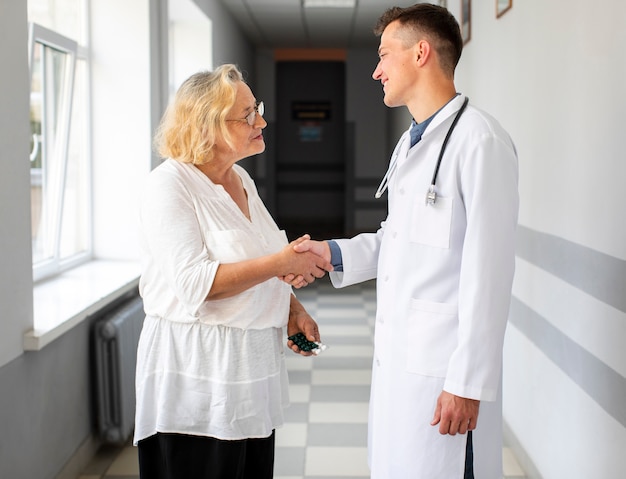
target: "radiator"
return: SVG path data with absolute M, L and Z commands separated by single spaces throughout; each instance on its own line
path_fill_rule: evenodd
M 107 312 L 94 323 L 94 349 L 96 376 L 95 398 L 96 402 L 98 432 L 103 442 L 120 444 L 129 439 L 134 427 L 135 403 L 135 376 L 137 345 L 144 317 L 143 303 L 140 297 L 136 296 Z

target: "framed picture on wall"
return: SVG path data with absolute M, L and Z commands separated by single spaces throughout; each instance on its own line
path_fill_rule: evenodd
M 510 9 L 512 8 L 512 6 L 513 0 L 495 0 L 496 6 L 496 18 L 499 18 L 501 16 Z
M 471 0 L 461 0 L 461 20 L 460 24 L 461 30 L 461 34 L 463 39 L 463 43 L 466 44 L 471 38 Z

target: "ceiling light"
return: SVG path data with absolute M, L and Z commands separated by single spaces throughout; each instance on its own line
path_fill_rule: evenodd
M 354 8 L 357 0 L 303 0 L 304 7 L 307 8 Z

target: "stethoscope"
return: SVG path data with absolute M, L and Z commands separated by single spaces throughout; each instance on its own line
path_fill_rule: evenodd
M 461 107 L 458 111 L 443 141 L 433 175 L 431 183 L 426 196 L 426 204 L 434 205 L 437 199 L 437 194 L 435 190 L 435 185 L 443 156 L 450 137 L 470 99 L 466 97 Z M 380 198 L 387 189 L 390 181 L 397 167 L 397 160 L 403 144 L 406 140 L 407 137 L 405 136 L 395 150 L 391 163 L 380 184 L 375 194 L 375 198 Z

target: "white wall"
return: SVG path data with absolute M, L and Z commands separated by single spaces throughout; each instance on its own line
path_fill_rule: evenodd
M 28 36 L 26 2 L 0 0 L 0 92 L 0 299 L 0 366 L 22 354 L 22 335 L 32 323 L 33 314 L 32 287 L 32 268 L 30 230 L 30 171 L 28 145 L 30 133 L 29 114 L 29 81 L 27 43 Z
M 254 79 L 256 75 L 255 66 L 255 50 L 236 24 L 231 16 L 220 3 L 214 0 L 193 0 L 202 11 L 211 19 L 213 35 L 213 65 L 216 66 L 226 63 L 233 63 L 239 66 L 254 91 L 255 90 Z
M 97 258 L 138 260 L 139 250 L 136 229 L 136 208 L 128 206 L 138 204 L 137 196 L 139 183 L 150 170 L 151 149 L 150 98 L 150 47 L 149 0 L 129 2 L 122 0 L 96 0 L 91 2 L 92 64 L 92 108 L 94 112 L 93 137 L 92 144 L 94 188 L 94 254 Z
M 520 230 L 514 296 L 505 349 L 504 412 L 509 437 L 532 478 L 623 478 L 623 453 L 626 449 L 626 327 L 625 287 L 626 283 L 626 234 L 622 194 L 626 168 L 621 138 L 626 100 L 626 64 L 624 60 L 626 4 L 620 0 L 608 0 L 601 5 L 563 0 L 515 0 L 512 10 L 496 21 L 493 0 L 474 0 L 472 15 L 472 38 L 467 45 L 457 73 L 457 86 L 478 106 L 496 116 L 513 137 L 518 149 L 520 161 Z
M 212 22 L 196 5 L 192 0 L 169 0 L 169 17 L 170 89 L 170 95 L 174 94 L 182 83 L 191 75 L 201 70 L 213 70 L 212 27 Z

